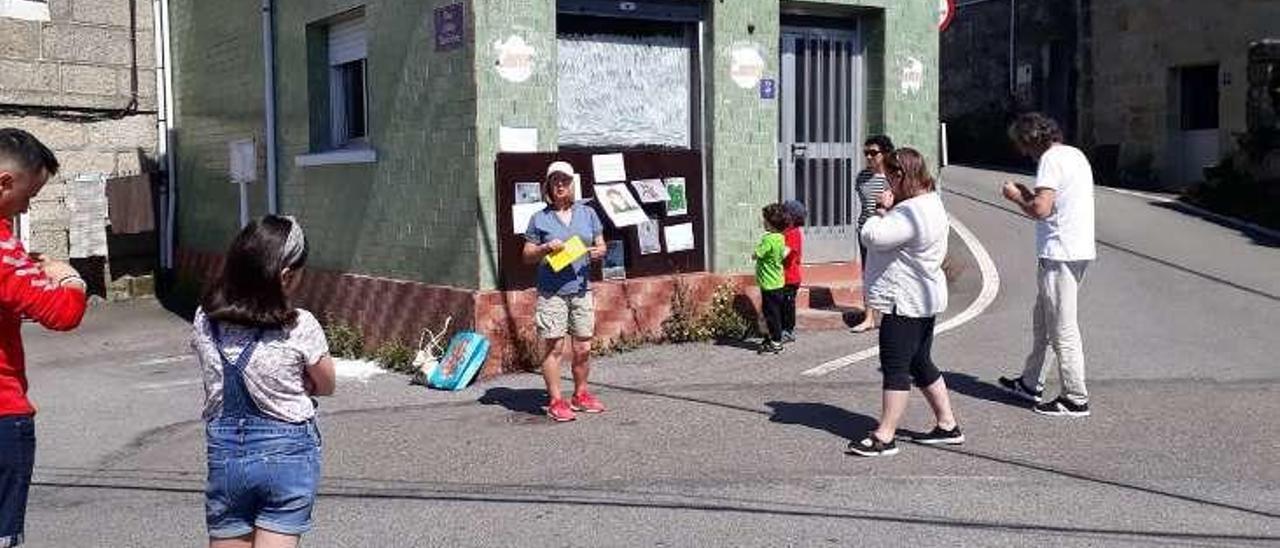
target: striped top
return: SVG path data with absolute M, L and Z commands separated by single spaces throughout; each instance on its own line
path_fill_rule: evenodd
M 858 228 L 862 227 L 870 217 L 875 214 L 877 200 L 882 192 L 887 188 L 887 180 L 884 175 L 873 172 L 869 169 L 865 169 L 858 174 L 855 183 L 855 190 L 859 199 L 860 211 L 858 222 Z

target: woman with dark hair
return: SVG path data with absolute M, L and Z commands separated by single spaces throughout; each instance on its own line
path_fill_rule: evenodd
M 887 158 L 886 167 L 890 188 L 878 198 L 876 213 L 862 228 L 861 240 L 868 249 L 865 283 L 868 297 L 867 306 L 882 313 L 879 339 L 881 370 L 883 375 L 882 412 L 879 426 L 863 439 L 849 443 L 848 452 L 863 456 L 896 455 L 895 437 L 898 424 L 905 412 L 912 382 L 920 389 L 934 412 L 936 423 L 931 432 L 914 436 L 913 441 L 925 444 L 959 444 L 965 441 L 952 410 L 945 382 L 930 358 L 935 319 L 947 306 L 948 292 L 941 266 L 946 255 L 949 221 L 923 157 L 913 149 L 903 147 Z
M 862 151 L 866 167 L 858 175 L 855 181 L 855 188 L 860 204 L 858 223 L 859 231 L 875 213 L 877 200 L 888 185 L 885 173 L 885 158 L 895 150 L 892 141 L 887 135 L 873 135 L 866 140 Z M 865 306 L 865 277 L 867 250 L 865 246 L 860 245 L 859 250 L 864 279 L 864 316 L 860 323 L 852 328 L 853 332 L 860 333 L 876 328 L 879 322 L 875 309 Z
M 206 491 L 206 520 L 211 547 L 294 547 L 312 524 L 311 514 L 321 473 L 320 435 L 316 425 L 314 396 L 332 394 L 335 386 L 334 366 L 322 328 L 310 312 L 290 306 L 289 297 L 308 255 L 302 227 L 290 217 L 269 215 L 244 227 L 231 245 L 221 274 L 205 295 L 193 321 L 193 346 L 202 370 L 206 394 L 203 415 L 206 425 L 208 476 Z

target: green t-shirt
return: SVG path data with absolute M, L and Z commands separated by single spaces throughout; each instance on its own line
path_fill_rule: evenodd
M 761 290 L 775 290 L 784 287 L 783 266 L 783 261 L 785 249 L 785 242 L 782 233 L 767 232 L 762 238 L 755 250 L 756 266 L 756 278 L 757 284 Z

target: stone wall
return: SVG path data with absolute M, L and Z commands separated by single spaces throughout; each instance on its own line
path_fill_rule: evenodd
M 1280 2 L 1269 0 L 1220 0 L 1212 3 L 1193 0 L 1165 0 L 1159 9 L 1126 0 L 1092 0 L 1093 100 L 1084 114 L 1091 122 L 1090 142 L 1119 145 L 1119 167 L 1136 175 L 1147 173 L 1159 186 L 1178 187 L 1189 181 L 1171 180 L 1170 169 L 1177 154 L 1170 149 L 1171 128 L 1176 128 L 1178 109 L 1171 99 L 1176 67 L 1213 64 L 1219 65 L 1219 144 L 1224 155 L 1235 148 L 1235 135 L 1246 130 L 1247 76 L 1247 56 L 1250 43 L 1260 39 L 1280 36 Z
M 28 220 L 31 224 L 31 247 L 59 258 L 66 258 L 69 250 L 69 217 L 67 183 L 81 173 L 100 173 L 111 177 L 153 172 L 157 146 L 155 60 L 151 1 L 136 0 L 50 0 L 50 21 L 42 22 L 0 18 L 0 103 L 0 126 L 26 129 L 55 151 L 62 169 L 33 202 Z M 105 276 L 106 272 L 93 272 L 90 277 Z

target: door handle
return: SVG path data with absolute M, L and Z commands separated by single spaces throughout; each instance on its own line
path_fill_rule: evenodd
M 793 158 L 803 158 L 807 156 L 807 144 L 791 144 L 791 154 Z

